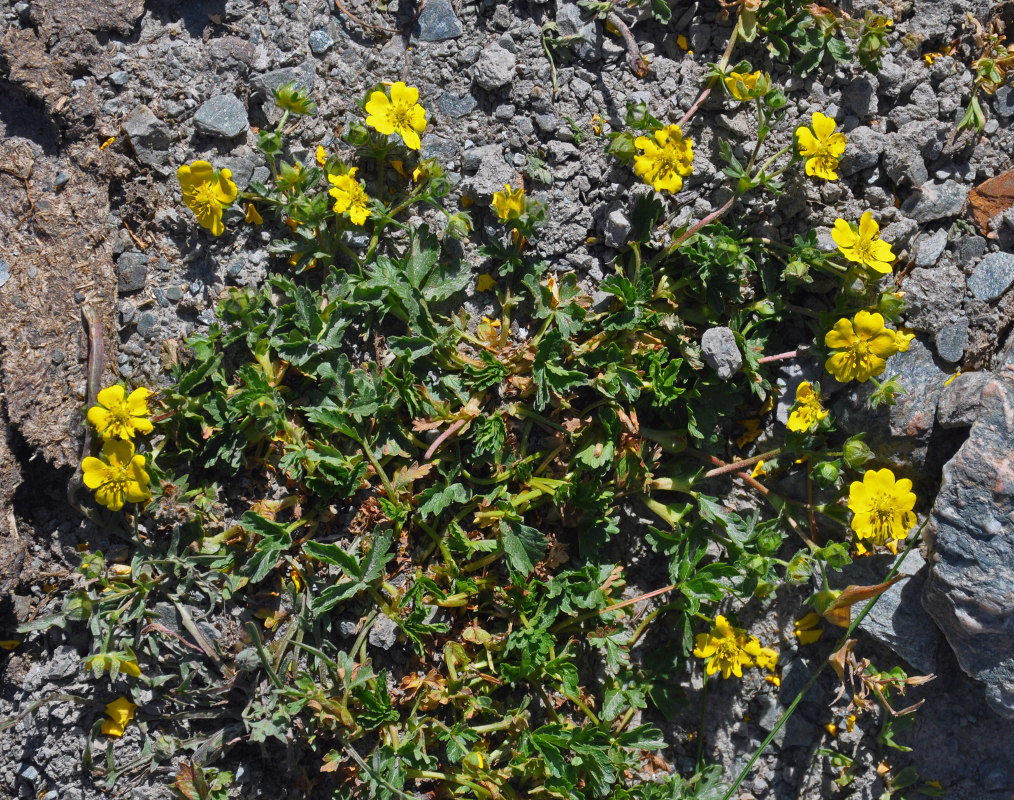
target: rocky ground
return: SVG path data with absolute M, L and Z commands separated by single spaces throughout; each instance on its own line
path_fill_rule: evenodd
M 543 160 L 553 179 L 540 183 L 553 220 L 541 248 L 554 267 L 595 285 L 626 235 L 633 174 L 606 154 L 590 123 L 597 113 L 607 129 L 620 130 L 627 102 L 645 100 L 659 119 L 676 121 L 697 97 L 708 62 L 717 61 L 729 35 L 712 2 L 676 3 L 670 26 L 627 17 L 651 70 L 642 79 L 629 68 L 624 44 L 570 0 L 502 3 L 443 0 L 339 3 L 268 0 L 110 0 L 101 2 L 23 1 L 4 4 L 0 56 L 0 378 L 3 388 L 0 446 L 0 639 L 57 604 L 86 543 L 93 546 L 105 535 L 67 506 L 66 485 L 80 456 L 87 345 L 81 307 L 95 308 L 105 345 L 105 380 L 159 386 L 182 338 L 213 320 L 214 303 L 226 286 L 258 283 L 277 264 L 265 249 L 271 233 L 243 226 L 239 210 L 226 215 L 227 234 L 215 241 L 197 228 L 180 201 L 175 167 L 199 157 L 230 168 L 241 189 L 268 174 L 252 146 L 256 128 L 274 119 L 270 90 L 293 79 L 310 90 L 321 111 L 299 128 L 304 153 L 331 144 L 369 85 L 401 79 L 418 86 L 430 119 L 422 154 L 439 157 L 459 192 L 481 208 L 504 183 L 531 179 L 531 157 Z M 837 120 L 850 139 L 839 182 L 820 184 L 796 177 L 782 198 L 752 201 L 770 231 L 785 239 L 814 227 L 827 250 L 833 221 L 872 209 L 901 259 L 897 271 L 917 340 L 888 366 L 909 391 L 895 407 L 870 415 L 859 390 L 839 390 L 833 407 L 846 429 L 865 431 L 879 457 L 913 477 L 931 520 L 925 550 L 905 567 L 914 577 L 893 588 L 865 626 L 869 651 L 939 677 L 913 694 L 927 702 L 902 738 L 914 751 L 890 755 L 960 798 L 1002 798 L 1014 794 L 1014 767 L 1004 733 L 1014 710 L 1014 558 L 1014 351 L 1009 340 L 1014 313 L 1014 215 L 999 213 L 985 229 L 973 222 L 967 197 L 973 186 L 1014 167 L 1014 92 L 1007 86 L 983 101 L 989 120 L 982 135 L 952 137 L 972 89 L 968 59 L 943 55 L 928 65 L 922 56 L 965 34 L 966 13 L 985 22 L 995 5 L 981 0 L 884 4 L 859 0 L 840 6 L 854 16 L 871 7 L 895 17 L 894 36 L 879 75 L 829 63 L 801 80 L 754 44 L 740 52 L 787 89 L 790 111 L 774 138 L 786 144 L 797 124 L 819 109 Z M 0 718 L 56 692 L 87 699 L 49 704 L 0 736 L 0 793 L 10 797 L 91 798 L 101 789 L 81 764 L 86 739 L 107 698 L 81 667 L 82 630 L 34 635 L 0 661 Z M 743 763 L 825 652 L 817 647 L 788 660 L 782 687 L 722 684 L 711 693 L 705 750 L 728 770 Z M 744 798 L 833 796 L 814 748 L 829 745 L 822 727 L 834 689 L 829 679 L 805 704 L 742 788 Z M 680 196 L 682 215 L 700 219 L 724 201 L 723 175 L 714 167 L 722 138 L 749 139 L 753 122 L 746 110 L 715 95 L 693 123 L 695 170 Z M 292 786 L 255 780 L 267 769 L 253 755 L 245 766 L 244 796 L 285 796 Z M 857 797 L 875 797 L 876 731 L 865 733 Z M 552 21 L 562 35 L 583 34 L 570 59 L 548 59 L 541 32 Z M 166 774 L 155 772 L 127 791 L 130 797 L 167 797 Z M 819 375 L 819 364 L 803 361 L 784 371 L 786 384 Z M 887 568 L 863 562 L 843 583 L 871 583 Z M 772 635 L 790 628 L 796 606 L 770 609 Z M 488 312 L 492 301 L 476 295 L 469 309 Z M 129 734 L 116 746 L 137 747 Z M 855 745 L 859 731 L 837 746 Z

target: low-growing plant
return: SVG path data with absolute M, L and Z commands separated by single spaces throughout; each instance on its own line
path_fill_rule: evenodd
M 912 336 L 894 327 L 904 302 L 878 284 L 896 258 L 870 214 L 835 224 L 836 255 L 820 252 L 813 232 L 787 243 L 749 235 L 749 220 L 725 217 L 751 191 L 781 192 L 790 180 L 834 180 L 847 138 L 819 111 L 780 150 L 768 151 L 787 101 L 767 74 L 742 61 L 730 69 L 735 33 L 722 61 L 712 66 L 702 98 L 716 86 L 756 110 L 759 132 L 751 147 L 722 142 L 729 199 L 694 224 L 671 205 L 694 171 L 693 108 L 675 125 L 657 120 L 643 103 L 628 107 L 625 129 L 609 134 L 608 150 L 648 185 L 632 205 L 630 232 L 594 304 L 585 281 L 538 256 L 538 239 L 551 213 L 545 197 L 507 184 L 487 209 L 450 207 L 451 186 L 438 163 L 418 153 L 428 118 L 418 90 L 401 82 L 372 88 L 341 139 L 302 162 L 287 147 L 288 121 L 316 109 L 292 84 L 275 92 L 282 120 L 258 135 L 272 180 L 237 193 L 228 172 L 201 160 L 179 168 L 184 201 L 214 237 L 235 224 L 272 225 L 278 268 L 261 286 L 227 291 L 208 330 L 194 335 L 172 370 L 172 387 L 156 395 L 107 389 L 87 417 L 101 435 L 151 436 L 141 453 L 104 450 L 103 469 L 134 469 L 130 484 L 89 480 L 99 458 L 85 457 L 85 480 L 115 527 L 123 501 L 149 504 L 127 518 L 133 553 L 120 562 L 89 552 L 62 610 L 25 629 L 87 621 L 94 639 L 88 663 L 96 676 L 128 677 L 136 723 L 154 744 L 130 764 L 93 765 L 109 782 L 171 755 L 189 754 L 174 789 L 187 799 L 225 797 L 233 776 L 212 766 L 230 747 L 269 742 L 333 781 L 335 796 L 408 797 L 418 788 L 460 797 L 717 798 L 731 795 L 714 766 L 680 778 L 656 755 L 666 742 L 650 719 L 678 711 L 692 672 L 729 679 L 752 667 L 778 683 L 779 642 L 760 642 L 739 625 L 744 606 L 812 581 L 817 587 L 795 632 L 801 643 L 815 641 L 821 618 L 853 631 L 852 605 L 872 601 L 890 584 L 833 591 L 828 576 L 857 554 L 917 539 L 912 483 L 887 469 L 863 471 L 872 454 L 861 438 L 840 433 L 815 381 L 799 385 L 786 427 L 773 426 L 764 452 L 747 455 L 779 393 L 774 371 L 783 361 L 814 352 L 838 381 L 874 381 Z M 804 20 L 776 3 L 740 4 L 738 32 L 745 39 L 762 29 L 777 52 L 788 35 L 815 69 L 825 50 L 837 58 L 839 17 L 810 9 Z M 659 589 L 632 597 L 614 544 L 623 536 L 640 538 L 657 560 Z M 881 700 L 917 680 L 841 657 L 841 675 Z M 723 376 L 703 364 L 702 333 L 723 330 L 743 358 L 741 371 Z M 481 268 L 462 257 L 481 213 L 502 225 L 480 248 Z M 730 479 L 754 492 L 766 509 L 736 510 L 725 500 Z M 495 295 L 497 313 L 476 319 L 464 300 L 469 289 Z M 159 693 L 158 734 L 138 692 L 141 685 Z M 801 480 L 806 498 L 780 488 L 778 474 Z M 879 403 L 901 391 L 892 378 L 877 386 Z M 875 21 L 859 35 L 873 59 Z M 545 165 L 533 154 L 527 174 L 539 180 Z M 738 418 L 747 431 L 733 447 L 730 432 Z M 634 617 L 634 604 L 654 599 L 647 615 Z M 803 291 L 821 296 L 823 307 L 798 299 Z M 109 717 L 122 734 L 125 705 Z M 402 649 L 402 663 L 381 653 Z

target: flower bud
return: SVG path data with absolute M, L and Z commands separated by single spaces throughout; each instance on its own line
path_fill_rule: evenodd
M 873 453 L 869 447 L 859 438 L 853 437 L 846 441 L 843 448 L 843 457 L 846 464 L 853 469 L 858 469 L 873 458 Z

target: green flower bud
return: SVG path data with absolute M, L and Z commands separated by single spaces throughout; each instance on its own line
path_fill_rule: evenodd
M 873 458 L 873 452 L 860 438 L 854 437 L 846 441 L 843 448 L 843 457 L 846 464 L 853 469 L 859 469 L 871 459 Z

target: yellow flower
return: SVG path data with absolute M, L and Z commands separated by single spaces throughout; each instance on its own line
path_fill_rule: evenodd
M 114 137 L 110 137 L 103 142 L 100 146 L 100 150 L 104 150 L 114 143 L 116 139 L 115 135 Z
M 141 455 L 135 455 L 133 445 L 130 441 L 109 440 L 104 443 L 101 453 L 101 459 L 89 456 L 82 461 L 83 481 L 88 488 L 96 491 L 96 501 L 114 511 L 120 510 L 125 502 L 140 503 L 150 499 L 149 477 L 144 468 L 146 459 Z
M 121 737 L 127 724 L 133 720 L 137 706 L 125 698 L 121 697 L 106 705 L 105 713 L 108 718 L 102 722 L 101 732 L 106 735 L 117 737 Z
M 352 168 L 346 175 L 337 175 L 329 174 L 328 179 L 334 188 L 330 189 L 329 193 L 335 200 L 333 209 L 337 214 L 348 212 L 351 221 L 356 225 L 363 225 L 371 213 L 368 204 L 369 199 L 362 184 L 354 178 L 358 168 Z
M 825 367 L 840 383 L 854 380 L 865 382 L 872 376 L 880 375 L 886 368 L 886 359 L 898 353 L 895 331 L 885 327 L 882 314 L 859 311 L 852 321 L 841 318 L 825 336 L 825 346 L 836 351 L 825 361 Z
M 742 668 L 752 666 L 755 662 L 745 647 L 754 641 L 751 636 L 749 640 L 744 630 L 732 627 L 724 616 L 718 615 L 710 632 L 698 634 L 695 639 L 694 655 L 707 661 L 706 672 L 709 676 L 721 670 L 723 678 L 729 678 L 731 674 L 742 678 Z
M 259 225 L 263 223 L 263 219 L 262 217 L 256 208 L 252 203 L 248 203 L 247 206 L 245 216 L 245 222 L 249 224 Z
M 839 250 L 848 260 L 859 263 L 881 274 L 891 274 L 892 264 L 896 258 L 889 243 L 879 239 L 879 225 L 873 220 L 871 211 L 866 211 L 861 216 L 858 227 L 840 218 L 836 219 L 832 232 L 832 237 Z
M 794 410 L 790 414 L 786 426 L 788 430 L 795 432 L 804 432 L 810 430 L 828 416 L 828 411 L 823 408 L 820 401 L 820 396 L 809 382 L 803 380 L 796 389 L 796 402 Z
M 755 465 L 751 472 L 751 477 L 756 479 L 765 475 L 767 471 L 765 467 L 765 460 L 761 459 Z
M 378 91 L 373 92 L 365 107 L 367 114 L 366 124 L 384 135 L 399 134 L 409 149 L 418 150 L 422 147 L 419 135 L 426 130 L 426 111 L 418 102 L 419 90 L 400 81 L 391 85 L 389 98 L 385 93 Z
M 135 389 L 129 396 L 125 397 L 125 390 L 123 386 L 116 384 L 101 390 L 96 397 L 98 405 L 89 408 L 86 417 L 103 439 L 132 439 L 137 433 L 148 434 L 153 430 L 153 425 L 148 418 L 147 400 L 150 394 L 149 390 L 143 387 Z
M 814 643 L 822 636 L 823 629 L 817 625 L 821 619 L 820 615 L 815 612 L 810 612 L 794 624 L 794 634 L 802 645 L 806 645 Z
M 487 292 L 496 287 L 496 279 L 488 272 L 480 275 L 477 280 L 476 291 L 481 292 Z
M 318 145 L 316 149 L 315 158 L 318 165 L 322 167 L 325 165 L 327 159 L 327 155 L 325 150 L 322 145 Z
M 693 143 L 691 139 L 683 137 L 681 129 L 678 125 L 671 125 L 654 132 L 653 138 L 642 136 L 635 138 L 635 146 L 644 152 L 634 158 L 634 170 L 643 180 L 657 191 L 679 192 L 682 188 L 683 177 L 692 174 L 693 150 Z
M 835 180 L 839 177 L 835 171 L 846 146 L 846 138 L 844 134 L 834 132 L 835 126 L 834 120 L 820 112 L 815 112 L 812 116 L 812 130 L 804 126 L 797 127 L 795 133 L 800 155 L 807 159 L 805 167 L 806 174 L 828 180 Z
M 738 100 L 745 101 L 753 99 L 758 96 L 758 80 L 762 77 L 762 72 L 758 70 L 752 73 L 736 72 L 732 72 L 725 76 L 724 82 L 729 94 Z
M 848 507 L 853 513 L 851 526 L 859 539 L 869 539 L 875 544 L 884 544 L 890 539 L 904 539 L 917 520 L 913 510 L 916 500 L 911 480 L 904 478 L 896 481 L 893 473 L 889 468 L 869 470 L 864 473 L 862 481 L 851 482 Z
M 223 234 L 222 214 L 224 209 L 232 205 L 238 195 L 238 190 L 231 178 L 231 171 L 226 168 L 217 173 L 209 162 L 199 160 L 190 165 L 183 165 L 178 168 L 177 175 L 182 188 L 183 202 L 195 213 L 199 225 L 211 231 L 214 236 Z
M 505 184 L 504 191 L 494 193 L 492 200 L 492 205 L 501 221 L 506 221 L 519 218 L 525 212 L 525 192 L 523 188 L 512 190 L 510 183 Z

